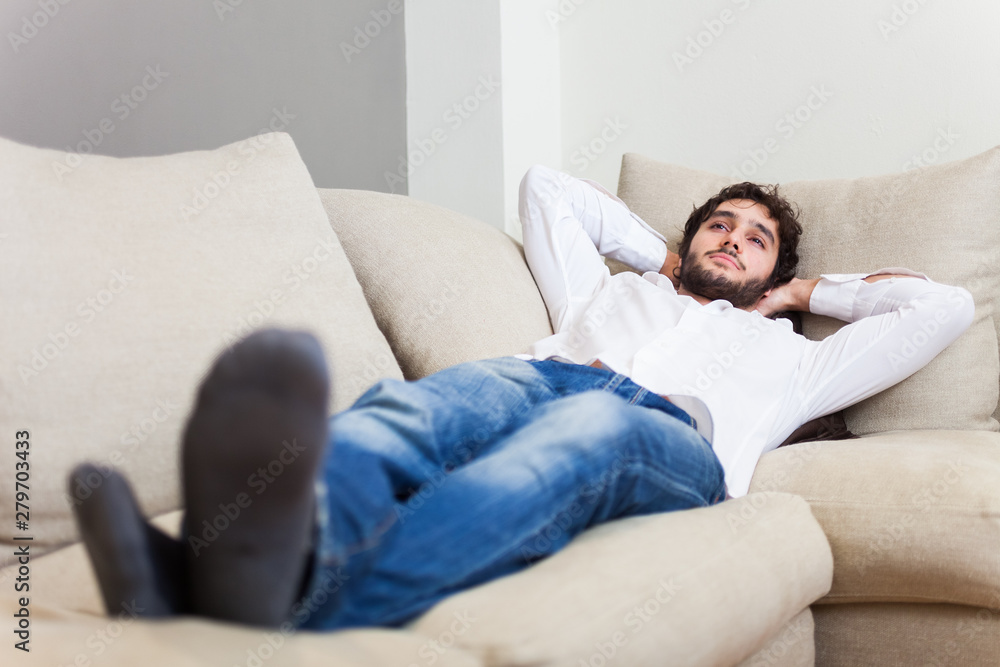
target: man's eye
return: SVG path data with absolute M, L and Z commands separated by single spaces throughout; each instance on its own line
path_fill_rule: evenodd
M 759 238 L 754 238 L 753 241 L 755 242 L 763 248 L 765 246 L 764 245 L 763 241 Z
M 725 229 L 725 226 L 721 223 L 714 223 L 712 226 L 712 228 L 718 227 L 721 228 Z

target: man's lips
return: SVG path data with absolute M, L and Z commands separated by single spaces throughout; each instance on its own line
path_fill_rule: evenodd
M 710 258 L 721 258 L 726 261 L 730 263 L 733 267 L 739 269 L 739 267 L 734 258 L 729 255 L 725 253 L 714 253 L 710 255 Z

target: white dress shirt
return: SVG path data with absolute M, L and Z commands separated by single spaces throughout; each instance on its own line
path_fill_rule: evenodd
M 823 275 L 811 295 L 809 311 L 852 323 L 822 341 L 812 341 L 793 332 L 790 322 L 737 309 L 724 299 L 702 305 L 689 296 L 679 295 L 668 278 L 659 273 L 667 253 L 664 237 L 628 209 L 622 201 L 594 182 L 576 179 L 550 169 L 534 167 L 522 182 L 520 210 L 526 259 L 545 302 L 555 334 L 536 342 L 519 359 L 558 359 L 584 365 L 596 360 L 659 395 L 700 398 L 712 416 L 712 446 L 724 468 L 730 495 L 746 495 L 757 460 L 805 422 L 836 411 L 878 393 L 916 372 L 958 337 L 971 323 L 975 308 L 969 291 L 937 283 L 905 268 L 885 268 L 871 273 Z M 601 256 L 617 259 L 641 272 L 611 275 Z M 866 282 L 861 279 L 877 273 L 905 274 L 919 277 Z

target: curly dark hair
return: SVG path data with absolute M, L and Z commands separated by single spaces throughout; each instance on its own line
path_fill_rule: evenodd
M 685 225 L 683 236 L 678 253 L 682 258 L 687 254 L 691 241 L 703 223 L 715 212 L 719 205 L 726 201 L 738 199 L 751 200 L 762 205 L 767 209 L 769 217 L 778 222 L 778 257 L 769 280 L 771 287 L 786 283 L 795 277 L 798 261 L 797 246 L 803 230 L 798 220 L 799 211 L 779 193 L 777 185 L 767 185 L 763 186 L 748 182 L 741 182 L 726 187 L 699 207 L 694 208 Z

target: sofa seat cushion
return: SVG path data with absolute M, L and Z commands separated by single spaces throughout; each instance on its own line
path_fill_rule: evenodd
M 103 667 L 132 667 L 143 664 L 213 667 L 220 665 L 273 665 L 360 667 L 387 665 L 437 664 L 443 667 L 479 667 L 482 663 L 474 656 L 451 646 L 448 636 L 424 636 L 410 631 L 383 629 L 363 629 L 322 633 L 290 629 L 271 631 L 188 616 L 168 620 L 134 619 L 127 609 L 109 617 L 105 614 L 97 583 L 83 544 L 78 542 L 31 560 L 30 608 L 32 665 L 99 665 Z M 179 510 L 157 516 L 151 523 L 175 538 L 179 533 L 183 512 Z M 9 619 L 18 609 L 15 595 L 0 596 L 0 612 Z M 17 574 L 17 565 L 0 570 L 0 584 L 10 587 Z
M 814 606 L 816 664 L 825 667 L 853 667 L 869 665 L 936 667 L 994 667 L 1000 663 L 1000 600 L 993 608 L 940 604 L 885 603 L 823 605 Z
M 765 644 L 752 655 L 740 662 L 736 667 L 815 667 L 816 662 L 815 643 L 815 624 L 811 607 L 806 607 L 769 638 Z
M 312 330 L 324 345 L 333 380 L 330 412 L 351 404 L 378 375 L 402 376 L 375 323 L 295 145 L 287 134 L 272 132 L 213 150 L 154 157 L 121 158 L 69 155 L 0 139 L 0 220 L 5 255 L 16 260 L 0 263 L 0 291 L 5 323 L 0 329 L 0 356 L 8 361 L 0 371 L 2 432 L 30 431 L 30 534 L 38 551 L 76 539 L 70 504 L 90 492 L 85 488 L 66 493 L 67 472 L 85 458 L 103 469 L 118 468 L 129 477 L 146 512 L 156 514 L 179 507 L 178 442 L 199 382 L 214 357 L 236 340 L 262 325 Z M 1 520 L 14 527 L 14 474 L 0 476 Z M 5 548 L 2 564 L 13 551 Z
M 207 667 L 222 665 L 273 665 L 367 667 L 371 665 L 407 665 L 436 664 L 445 667 L 477 667 L 482 664 L 477 657 L 452 646 L 448 636 L 425 636 L 405 630 L 367 629 L 320 633 L 285 628 L 272 631 L 187 616 L 166 620 L 135 619 L 127 609 L 107 617 L 85 547 L 79 542 L 31 560 L 31 657 L 40 665 L 99 665 L 103 667 L 133 667 L 137 665 L 185 665 Z M 157 516 L 151 523 L 176 538 L 184 514 L 180 510 Z M 16 596 L 0 596 L 0 612 L 8 619 L 18 610 Z M 0 570 L 0 584 L 11 585 L 18 573 L 16 564 Z
M 522 353 L 532 343 L 552 334 L 545 306 L 525 261 L 522 247 L 512 238 L 488 224 L 447 209 L 404 196 L 353 190 L 319 189 L 320 196 L 334 228 L 355 271 L 381 330 L 386 336 L 407 379 L 417 379 L 461 362 Z
M 458 613 L 474 620 L 457 643 L 490 665 L 577 665 L 618 664 L 640 667 L 646 665 L 735 665 L 761 650 L 805 607 L 828 591 L 833 566 L 826 539 L 802 498 L 780 493 L 756 493 L 706 508 L 629 518 L 601 525 L 582 534 L 563 550 L 523 571 L 447 598 L 408 626 L 429 637 L 445 631 Z
M 160 665 L 167 667 L 216 667 L 234 665 L 265 667 L 401 667 L 434 663 L 440 667 L 481 667 L 482 663 L 474 656 L 455 647 L 445 648 L 441 637 L 426 637 L 413 632 L 388 629 L 362 629 L 325 633 L 267 630 L 188 616 L 155 620 L 137 618 L 124 611 L 112 617 L 95 616 L 52 609 L 32 600 L 29 650 L 22 659 L 10 645 L 4 647 L 5 654 L 14 660 L 3 664 L 59 666 L 129 667 Z M 5 595 L 0 598 L 0 614 L 9 619 L 19 610 L 12 595 Z
M 803 500 L 784 494 L 759 493 L 704 509 L 632 518 L 600 526 L 579 537 L 567 549 L 521 573 L 475 588 L 444 601 L 404 630 L 355 630 L 330 633 L 274 633 L 189 617 L 160 621 L 105 618 L 97 584 L 80 542 L 32 560 L 32 649 L 47 657 L 47 664 L 72 664 L 78 653 L 92 660 L 100 650 L 102 666 L 131 665 L 145 651 L 157 651 L 157 665 L 253 664 L 253 654 L 264 664 L 321 665 L 332 659 L 338 665 L 555 665 L 602 664 L 603 652 L 615 650 L 617 664 L 640 665 L 672 664 L 807 667 L 814 663 L 813 621 L 808 604 L 829 589 L 833 567 L 827 542 Z M 152 523 L 172 536 L 179 532 L 181 510 L 156 517 Z M 117 635 L 113 652 L 99 640 L 99 630 Z M 16 567 L 0 570 L 0 582 L 14 580 Z M 270 647 L 281 646 L 269 660 Z
M 751 491 L 781 491 L 800 495 L 807 500 L 829 540 L 833 552 L 835 568 L 831 592 L 820 602 L 934 602 L 1000 608 L 1000 496 L 997 492 L 1000 475 L 1000 433 L 934 430 L 894 432 L 835 442 L 812 442 L 781 448 L 762 456 L 751 483 Z
M 966 159 L 900 173 L 872 177 L 789 182 L 781 185 L 782 194 L 800 207 L 804 231 L 799 243 L 799 278 L 815 278 L 822 274 L 853 273 L 901 266 L 924 273 L 937 282 L 965 287 L 973 294 L 977 316 L 971 327 L 933 362 L 893 388 L 845 409 L 847 428 L 858 435 L 919 427 L 998 431 L 1000 389 L 997 333 L 1000 322 L 1000 262 L 1000 226 L 990 219 L 1000 207 L 1000 151 L 999 147 Z M 618 195 L 644 220 L 664 234 L 675 251 L 690 211 L 732 182 L 730 178 L 631 154 L 624 155 Z M 845 324 L 839 320 L 808 314 L 803 315 L 804 336 L 817 341 Z M 625 268 L 608 261 L 614 272 Z M 920 338 L 900 344 L 920 345 Z
M 104 616 L 105 612 L 97 580 L 83 543 L 78 541 L 30 560 L 32 601 L 51 611 L 65 612 L 74 617 L 78 614 L 94 616 Z M 154 525 L 176 539 L 179 535 L 184 510 L 175 510 L 159 515 L 149 521 Z M 0 570 L 0 586 L 5 582 L 12 582 L 17 575 L 17 563 Z

